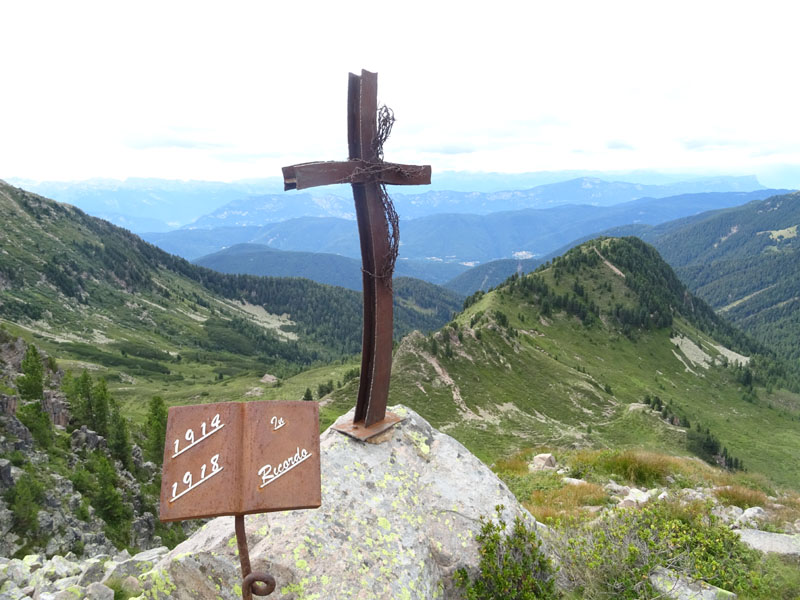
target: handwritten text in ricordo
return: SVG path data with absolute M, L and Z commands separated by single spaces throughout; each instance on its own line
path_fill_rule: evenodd
M 260 488 L 264 487 L 275 481 L 286 473 L 311 457 L 312 453 L 308 452 L 305 448 L 301 449 L 298 446 L 294 454 L 276 465 L 266 464 L 259 469 L 258 473 L 262 481 Z

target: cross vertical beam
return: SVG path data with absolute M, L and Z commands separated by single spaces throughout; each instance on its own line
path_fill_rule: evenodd
M 384 419 L 391 373 L 393 320 L 393 304 L 391 282 L 384 281 L 377 276 L 386 271 L 386 262 L 389 258 L 388 229 L 380 196 L 379 183 L 374 181 L 352 184 L 361 245 L 364 318 L 362 341 L 362 359 L 358 398 L 353 422 L 363 422 L 366 428 Z M 351 159 L 375 163 L 378 159 L 374 141 L 377 137 L 377 74 L 363 71 L 361 77 L 350 74 L 348 100 L 348 139 Z
M 352 183 L 362 258 L 363 307 L 364 325 L 362 339 L 361 375 L 353 425 L 344 432 L 366 440 L 400 419 L 386 415 L 392 358 L 393 322 L 393 305 L 391 281 L 393 260 L 384 195 L 381 186 L 385 184 L 417 185 L 430 183 L 431 167 L 387 163 L 382 161 L 377 118 L 377 74 L 362 70 L 361 76 L 350 73 L 348 87 L 348 139 L 349 161 L 306 163 L 283 168 L 285 189 L 300 189 L 334 183 Z

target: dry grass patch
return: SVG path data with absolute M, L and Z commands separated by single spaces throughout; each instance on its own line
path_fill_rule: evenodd
M 779 529 L 787 529 L 787 531 L 794 532 L 792 525 L 800 518 L 800 497 L 797 493 L 792 492 L 780 496 L 777 501 L 780 506 L 772 510 L 772 518 L 768 520 Z
M 670 456 L 641 450 L 614 451 L 608 450 L 583 450 L 575 453 L 569 461 L 573 476 L 581 477 L 610 478 L 633 485 L 651 485 L 664 484 L 668 475 L 681 474 L 686 470 L 682 467 L 685 460 Z
M 546 523 L 560 519 L 580 516 L 588 506 L 600 506 L 608 502 L 608 495 L 602 487 L 592 483 L 583 483 L 574 485 L 567 485 L 557 489 L 539 490 L 533 491 L 529 502 L 524 505 L 538 520 Z
M 509 458 L 497 460 L 494 464 L 494 468 L 495 472 L 503 472 L 519 474 L 524 474 L 529 472 L 528 466 L 529 462 L 529 458 L 523 453 L 519 453 Z
M 720 501 L 723 505 L 732 505 L 744 509 L 756 506 L 765 506 L 769 500 L 763 492 L 739 485 L 731 485 L 714 489 L 714 494 Z

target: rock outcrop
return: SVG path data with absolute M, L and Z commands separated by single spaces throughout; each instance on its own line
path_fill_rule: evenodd
M 322 505 L 319 509 L 248 516 L 246 523 L 253 569 L 271 572 L 279 584 L 275 596 L 286 600 L 356 598 L 454 598 L 453 573 L 461 567 L 474 568 L 479 560 L 475 536 L 480 528 L 480 516 L 494 514 L 496 505 L 504 505 L 503 518 L 509 522 L 519 515 L 534 527 L 536 523 L 496 475 L 454 439 L 433 429 L 424 419 L 400 405 L 391 410 L 407 418 L 371 443 L 361 442 L 329 429 L 321 436 L 322 483 Z M 241 583 L 232 516 L 215 519 L 160 560 L 151 571 L 140 577 L 146 598 L 201 599 L 240 599 Z M 352 411 L 339 420 L 352 420 Z

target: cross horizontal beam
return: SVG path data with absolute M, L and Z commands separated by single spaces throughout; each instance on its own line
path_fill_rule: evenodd
M 373 182 L 395 185 L 426 185 L 431 183 L 431 169 L 429 165 L 422 166 L 391 163 L 372 163 L 360 159 L 345 161 L 328 161 L 304 163 L 282 168 L 284 179 L 285 191 L 296 189 L 300 190 L 324 185 L 340 183 L 358 183 Z

